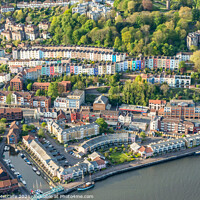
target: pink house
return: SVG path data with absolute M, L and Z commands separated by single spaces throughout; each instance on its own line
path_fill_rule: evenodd
M 149 147 L 141 146 L 138 150 L 138 151 L 141 155 L 141 157 L 149 157 L 153 156 L 153 149 L 152 151 L 151 147 Z
M 98 166 L 99 171 L 101 169 L 106 168 L 106 164 L 104 160 L 99 157 L 98 157 L 94 159 L 94 162 L 95 160 Z

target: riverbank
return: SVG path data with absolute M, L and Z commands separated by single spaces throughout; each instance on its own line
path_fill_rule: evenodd
M 142 161 L 136 162 L 136 161 L 125 164 L 120 165 L 108 168 L 107 169 L 96 173 L 92 175 L 92 180 L 94 180 L 96 182 L 104 180 L 112 176 L 130 171 L 131 171 L 143 168 L 150 166 L 157 165 L 162 163 L 167 162 L 174 160 L 180 159 L 186 157 L 195 155 L 195 152 L 200 150 L 200 147 L 195 147 L 195 148 L 183 150 L 183 151 L 171 153 L 166 155 L 162 157 L 158 157 L 141 160 Z M 66 185 L 62 185 L 65 187 L 65 191 L 62 192 L 61 195 L 64 194 L 68 194 L 74 191 L 76 191 L 77 187 L 78 187 L 84 183 L 81 182 L 72 182 L 74 183 L 67 184 L 67 188 Z

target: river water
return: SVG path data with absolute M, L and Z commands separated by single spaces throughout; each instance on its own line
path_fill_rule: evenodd
M 92 195 L 94 200 L 200 200 L 200 156 L 195 156 L 193 157 L 189 157 L 153 166 L 129 172 L 111 177 L 103 181 L 96 183 L 94 188 L 90 190 L 83 192 L 74 192 L 69 195 Z M 79 198 L 75 198 L 72 196 L 73 199 L 81 199 Z
M 10 151 L 8 152 L 4 152 L 5 158 L 6 159 L 10 159 L 12 164 L 14 165 L 15 170 L 21 174 L 23 179 L 25 180 L 27 185 L 26 185 L 29 190 L 29 191 L 38 189 L 38 188 L 45 192 L 46 191 L 50 190 L 49 186 L 45 180 L 40 176 L 36 175 L 36 173 L 32 170 L 32 166 L 27 164 L 26 163 L 21 157 L 18 153 L 17 155 L 14 151 Z

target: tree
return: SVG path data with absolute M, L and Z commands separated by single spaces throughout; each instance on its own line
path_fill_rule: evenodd
M 11 86 L 8 86 L 8 91 L 11 91 Z
M 12 102 L 12 93 L 11 92 L 7 95 L 6 99 L 6 103 L 10 105 Z
M 113 150 L 113 148 L 110 148 L 109 151 L 112 152 Z
M 191 57 L 190 60 L 194 62 L 195 67 L 198 72 L 200 72 L 200 51 L 195 51 Z
M 44 138 L 45 137 L 44 130 L 43 129 L 39 129 L 38 134 L 38 135 L 40 138 Z
M 7 119 L 6 118 L 3 118 L 2 117 L 1 122 L 6 123 L 7 121 Z
M 185 71 L 186 67 L 185 61 L 180 61 L 179 66 L 179 71 L 182 73 Z
M 27 90 L 31 91 L 32 87 L 32 83 L 29 83 L 27 86 Z
M 45 122 L 44 121 L 41 125 L 43 128 L 46 127 L 47 123 Z
M 115 150 L 118 150 L 118 147 L 115 147 Z
M 47 92 L 48 96 L 51 96 L 52 99 L 55 99 L 58 95 L 58 83 L 50 83 L 48 90 L 48 94 Z
M 6 124 L 0 121 L 0 134 L 3 134 L 4 133 L 6 128 Z
M 104 133 L 106 130 L 107 132 L 107 129 L 108 125 L 103 118 L 98 118 L 96 121 L 96 122 L 100 127 L 100 133 Z
M 110 155 L 109 154 L 108 152 L 105 152 L 104 155 L 106 158 Z
M 140 135 L 141 138 L 142 136 L 143 140 L 146 136 L 145 132 L 141 132 Z
M 165 82 L 160 88 L 165 96 L 166 96 L 169 89 L 169 87 Z
M 42 90 L 38 89 L 35 94 L 35 96 L 40 96 L 41 95 L 41 91 Z

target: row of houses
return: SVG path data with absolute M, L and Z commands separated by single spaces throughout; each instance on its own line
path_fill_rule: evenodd
M 164 141 L 160 141 L 156 143 L 150 143 L 149 145 L 145 146 L 141 146 L 136 143 L 131 144 L 130 147 L 133 152 L 138 153 L 143 157 L 148 157 L 155 156 L 176 151 L 182 150 L 186 148 L 190 148 L 192 147 L 199 146 L 200 144 L 200 135 L 198 134 L 194 135 L 191 135 L 193 136 L 187 135 L 186 137 L 177 139 L 172 139 Z
M 58 6 L 68 6 L 70 1 L 68 0 L 57 0 L 53 1 L 49 0 L 47 0 L 43 2 L 39 1 L 23 2 L 25 1 L 19 2 L 18 2 L 16 6 L 17 6 L 18 9 L 29 8 L 46 8 Z M 73 0 L 72 2 L 74 2 Z
M 82 152 L 85 154 L 90 153 L 88 152 L 93 152 L 99 149 L 106 148 L 107 148 L 110 146 L 115 146 L 124 144 L 126 145 L 130 144 L 134 142 L 136 142 L 137 138 L 138 138 L 137 135 L 136 135 L 132 133 L 126 132 L 124 133 L 118 133 L 106 135 L 104 135 L 89 139 L 89 140 L 83 142 L 81 145 L 77 147 L 78 151 L 78 152 Z
M 57 76 L 65 74 L 66 75 L 73 74 L 77 75 L 80 74 L 95 75 L 95 76 L 99 75 L 114 74 L 118 72 L 122 72 L 127 71 L 124 69 L 123 70 L 120 68 L 118 68 L 118 63 L 107 62 L 105 63 L 97 63 L 92 65 L 88 64 L 89 65 L 71 63 L 48 65 L 37 66 L 32 68 L 24 69 L 23 74 L 24 74 L 24 78 L 34 80 L 41 76 L 41 75 L 50 76 Z M 167 75 L 164 73 L 159 74 L 161 75 L 156 75 L 148 73 L 149 74 L 141 74 L 142 79 L 152 84 L 161 84 L 166 83 L 171 87 L 188 88 L 191 84 L 191 76 L 183 75 Z M 15 67 L 14 68 L 10 67 L 14 72 L 23 70 L 23 68 Z M 123 79 L 124 82 L 128 79 Z
M 35 59 L 54 58 L 80 58 L 95 61 L 104 61 L 119 62 L 125 60 L 126 56 L 126 53 L 111 52 L 99 51 L 84 50 L 72 49 L 60 49 L 54 48 L 56 49 L 35 48 L 25 48 L 23 49 L 17 49 L 13 50 L 13 59 Z
M 34 93 L 32 92 L 26 92 L 8 91 L 0 91 L 0 104 L 2 105 L 6 105 L 8 104 L 7 99 L 8 95 L 11 94 L 11 102 L 9 102 L 10 104 L 20 106 L 34 108 L 42 107 L 43 108 L 49 108 L 51 105 L 51 97 L 45 96 L 34 96 Z
M 80 139 L 84 139 L 82 138 L 94 136 L 99 134 L 99 125 L 95 123 L 88 124 L 86 125 L 78 126 L 66 129 L 65 126 L 57 121 L 58 122 L 55 122 L 51 120 L 52 121 L 48 121 L 47 126 L 48 124 L 48 131 L 57 137 L 57 140 L 61 143 L 65 143 L 71 140 Z

